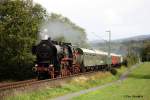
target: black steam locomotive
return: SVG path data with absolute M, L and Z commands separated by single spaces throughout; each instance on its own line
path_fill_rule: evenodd
M 35 56 L 36 54 L 36 60 L 34 70 L 37 72 L 38 76 L 39 79 L 50 78 L 52 78 L 60 76 L 66 76 L 71 74 L 72 73 L 78 73 L 80 69 L 79 68 L 75 68 L 81 66 L 79 61 L 76 60 L 76 63 L 78 63 L 78 66 L 76 66 L 73 62 L 74 57 L 74 53 L 75 51 L 79 53 L 78 56 L 80 56 L 81 50 L 78 48 L 72 48 L 71 43 L 66 43 L 54 41 L 52 41 L 49 37 L 48 40 L 41 40 L 41 41 L 38 45 L 34 46 L 33 45 L 32 52 Z

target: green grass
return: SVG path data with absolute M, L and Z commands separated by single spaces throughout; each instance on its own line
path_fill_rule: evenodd
M 78 97 L 73 98 L 73 100 L 150 100 L 150 62 L 149 64 L 148 62 L 141 65 L 132 72 L 128 77 L 128 78 L 120 83 L 116 84 L 114 84 L 111 86 L 103 88 L 103 89 L 92 92 L 85 94 L 82 95 Z
M 74 92 L 86 89 L 100 85 L 102 85 L 113 81 L 118 79 L 122 72 L 123 72 L 128 68 L 122 67 L 121 68 L 116 70 L 118 71 L 117 75 L 114 76 L 109 73 L 110 72 L 100 73 L 94 76 L 81 77 L 73 80 L 69 82 L 69 83 L 59 87 L 52 88 L 46 87 L 48 88 L 43 88 L 43 89 L 30 92 L 20 93 L 16 92 L 15 94 L 16 94 L 15 96 L 11 96 L 6 99 L 9 100 L 44 100 L 52 98 L 58 96 L 66 94 L 72 92 Z

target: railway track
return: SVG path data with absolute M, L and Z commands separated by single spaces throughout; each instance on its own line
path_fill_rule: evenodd
M 30 85 L 37 81 L 37 79 L 30 79 L 32 80 L 19 81 L 17 82 L 7 83 L 0 85 L 0 91 L 9 90 L 10 89 L 17 88 Z
M 89 71 L 91 72 L 87 72 L 78 74 L 74 74 L 69 76 L 57 78 L 52 79 L 40 80 L 34 79 L 22 81 L 15 82 L 9 83 L 4 84 L 0 85 L 0 93 L 2 91 L 15 89 L 28 86 L 31 86 L 35 84 L 39 84 L 48 82 L 56 80 L 61 80 L 67 78 L 71 77 L 69 78 L 81 75 L 85 75 L 91 73 L 98 72 L 96 71 Z

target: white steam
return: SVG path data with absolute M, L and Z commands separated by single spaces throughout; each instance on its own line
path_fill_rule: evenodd
M 58 20 L 54 19 L 56 20 L 49 20 L 48 22 L 44 23 L 40 30 L 40 34 L 39 35 L 40 39 L 48 39 L 46 38 L 50 37 L 55 40 L 55 39 L 63 37 L 68 42 L 70 42 L 74 44 L 77 44 L 85 42 L 86 38 L 86 33 L 85 35 L 84 31 L 82 31 L 69 23 L 61 21 L 62 20 Z

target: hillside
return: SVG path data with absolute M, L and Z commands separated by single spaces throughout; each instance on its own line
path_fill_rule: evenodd
M 150 41 L 150 35 L 142 35 L 138 36 L 127 38 L 122 39 L 114 40 L 111 41 L 111 52 L 112 52 L 124 55 L 128 52 L 129 48 L 133 48 L 135 51 L 139 52 L 140 48 L 142 48 L 144 40 L 145 41 Z M 104 50 L 105 51 L 107 52 L 108 50 L 108 43 L 101 41 L 93 41 L 95 42 L 90 42 L 90 44 L 91 48 Z
M 119 42 L 117 41 L 122 42 L 135 41 L 141 41 L 146 40 L 150 40 L 150 34 L 148 35 L 141 35 L 127 38 L 114 40 L 114 42 Z

